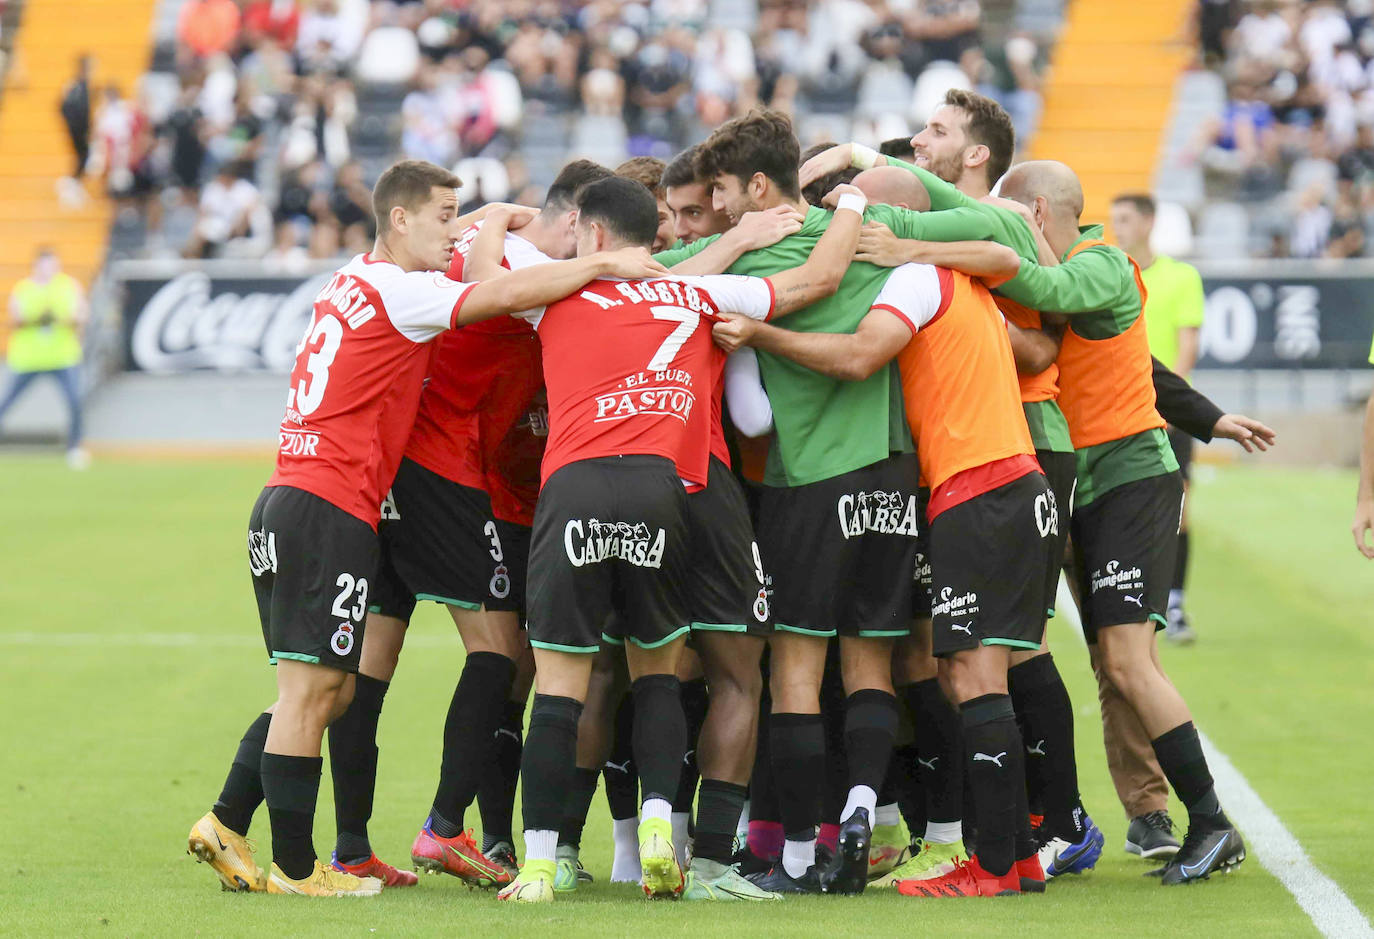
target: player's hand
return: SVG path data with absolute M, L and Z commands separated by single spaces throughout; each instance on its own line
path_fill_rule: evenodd
M 852 146 L 846 143 L 829 148 L 806 161 L 800 168 L 800 184 L 803 189 L 819 179 L 836 172 L 849 168 L 852 160 Z
M 1356 511 L 1352 525 L 1352 530 L 1357 548 L 1367 559 L 1374 559 L 1374 546 L 1369 543 L 1368 539 L 1370 534 L 1374 529 L 1374 499 L 1357 500 Z
M 822 206 L 832 211 L 836 209 L 841 196 L 848 194 L 856 195 L 864 199 L 867 203 L 867 198 L 863 191 L 851 183 L 840 183 L 822 197 Z
M 488 207 L 488 213 L 484 216 L 484 220 L 498 219 L 497 225 L 503 221 L 507 230 L 517 230 L 532 221 L 539 213 L 539 209 L 508 203 L 494 203 Z
M 732 231 L 733 236 L 741 240 L 744 252 L 772 246 L 783 238 L 800 231 L 805 217 L 794 207 L 789 205 L 745 213 Z
M 728 353 L 732 353 L 749 344 L 757 328 L 757 321 L 747 317 L 729 313 L 720 313 L 722 319 L 713 326 L 712 335 L 716 344 Z
M 1217 422 L 1212 431 L 1213 438 L 1225 438 L 1237 441 L 1247 452 L 1264 451 L 1276 444 L 1276 434 L 1272 429 L 1260 422 L 1243 415 L 1233 414 L 1224 414 Z
M 912 260 L 912 242 L 897 237 L 884 224 L 877 222 L 866 222 L 860 232 L 855 259 L 884 267 L 895 267 Z
M 601 253 L 605 276 L 633 279 L 659 277 L 669 274 L 667 268 L 653 259 L 647 248 L 636 246 Z

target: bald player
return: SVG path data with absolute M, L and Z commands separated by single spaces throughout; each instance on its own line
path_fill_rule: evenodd
M 1061 263 L 1055 268 L 1022 260 L 1017 276 L 1001 287 L 1006 296 L 1033 309 L 1067 314 L 1068 322 L 1058 359 L 1061 385 L 1060 402 L 1075 450 L 1077 477 L 1071 532 L 1085 635 L 1109 681 L 1128 702 L 1148 734 L 1159 765 L 1189 813 L 1189 831 L 1177 854 L 1161 871 L 1164 885 L 1185 883 L 1237 865 L 1245 858 L 1244 842 L 1221 808 L 1187 704 L 1161 668 L 1154 631 L 1164 628 L 1182 498 L 1182 482 L 1157 409 L 1143 311 L 1146 292 L 1135 264 L 1125 253 L 1101 240 L 1102 226 L 1080 227 L 1084 193 L 1071 168 L 1057 161 L 1032 161 L 1014 167 L 1002 181 L 1002 195 L 1026 206 Z
M 915 164 L 850 143 L 826 152 L 803 168 L 803 180 L 840 166 L 873 164 L 906 174 L 907 182 L 918 182 L 936 209 L 958 206 L 982 211 L 994 224 L 994 240 L 1013 248 L 1025 259 L 1053 261 L 1053 255 L 1020 206 L 990 198 L 991 187 L 1011 165 L 1015 137 L 1009 116 L 995 101 L 969 91 L 951 90 L 923 129 L 909 140 Z M 1046 642 L 1039 649 L 1015 651 L 1009 676 L 1010 690 L 1025 744 L 1031 807 L 1043 820 L 1037 833 L 1044 846 L 1040 858 L 1047 877 L 1090 870 L 1099 858 L 1105 839 L 1081 804 L 1074 742 L 1072 702 Z M 1018 382 L 1024 416 L 1063 523 L 1046 544 L 1047 616 L 1051 616 L 1068 530 L 1067 521 L 1075 477 L 1073 447 L 1058 403 L 1058 371 L 1054 363 L 1063 322 L 1044 323 L 1039 312 L 994 295 L 1005 318 L 1018 368 Z M 947 821 L 962 802 L 955 761 L 932 762 L 933 753 L 925 752 L 921 764 L 930 814 L 922 852 L 890 878 L 931 876 L 952 861 L 954 830 Z M 896 663 L 912 711 L 938 714 L 940 692 L 934 681 L 934 661 L 914 650 Z M 923 260 L 940 265 L 938 257 L 921 256 L 927 247 L 900 239 L 876 225 L 862 232 L 858 259 L 886 265 Z M 928 720 L 917 731 L 918 744 L 925 737 L 927 751 L 949 742 L 938 721 Z M 918 624 L 915 636 L 930 628 L 927 620 Z M 893 186 L 901 185 L 901 177 L 891 176 Z
M 899 881 L 899 891 L 916 897 L 989 896 L 1045 887 L 1029 831 L 1022 747 L 1007 687 L 1007 670 L 1012 650 L 1038 649 L 1044 627 L 1046 541 L 1058 519 L 1022 413 L 1009 340 L 986 287 L 969 276 L 917 263 L 897 267 L 857 330 L 847 333 L 804 333 L 732 323 L 716 328 L 719 335 L 737 330 L 761 348 L 837 379 L 862 380 L 896 357 L 901 373 L 905 411 L 931 491 L 927 513 L 935 607 L 931 652 L 939 658 L 939 672 L 958 701 L 964 738 L 964 769 L 972 785 L 978 826 L 978 853 L 941 877 Z M 929 206 L 929 197 L 908 173 L 893 167 L 862 172 L 854 182 L 869 196 L 914 208 Z M 966 270 L 973 275 L 1000 277 L 1020 263 L 1012 249 L 984 242 L 970 248 Z

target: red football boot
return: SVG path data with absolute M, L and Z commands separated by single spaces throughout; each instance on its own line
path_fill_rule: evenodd
M 332 867 L 336 870 L 350 874 L 360 878 L 367 877 L 374 877 L 381 880 L 385 888 L 416 886 L 419 877 L 413 872 L 399 869 L 382 861 L 374 854 L 359 864 L 348 864 L 340 861 L 335 853 L 332 858 Z
M 479 849 L 469 829 L 452 838 L 443 838 L 433 833 L 428 819 L 413 841 L 411 857 L 417 868 L 434 873 L 449 873 L 469 884 L 480 887 L 504 886 L 511 882 L 511 874 L 499 864 L 486 857 Z

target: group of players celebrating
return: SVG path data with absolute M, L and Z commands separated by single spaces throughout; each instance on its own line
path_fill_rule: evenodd
M 1221 808 L 1187 706 L 1160 666 L 1155 637 L 1166 608 L 1183 492 L 1164 424 L 1264 448 L 1274 437 L 1262 424 L 1222 412 L 1150 359 L 1144 328 L 1145 290 L 1133 260 L 1079 222 L 1084 197 L 1072 169 L 1047 160 L 1012 165 L 1012 125 L 994 101 L 956 90 L 911 142 L 817 148 L 804 163 L 787 116 L 762 110 L 733 120 L 668 165 L 639 158 L 614 171 L 580 160 L 565 166 L 539 211 L 500 203 L 460 217 L 452 174 L 416 160 L 394 164 L 375 186 L 376 246 L 339 269 L 318 295 L 291 377 L 276 466 L 249 519 L 249 559 L 268 654 L 277 667 L 278 700 L 244 734 L 217 802 L 191 829 L 188 849 L 230 889 L 339 897 L 416 884 L 416 875 L 380 861 L 369 842 L 380 714 L 417 600 L 446 604 L 467 652 L 446 720 L 437 793 L 412 846 L 413 866 L 499 889 L 498 899 L 544 903 L 594 877 L 578 861 L 584 823 L 603 770 L 614 824 L 613 881 L 638 881 L 648 896 L 727 901 L 891 887 L 910 897 L 990 896 L 1044 891 L 1047 880 L 1093 867 L 1104 841 L 1079 799 L 1070 699 L 1044 640 L 1061 568 L 1069 566 L 1095 668 L 1117 706 L 1116 732 L 1166 779 L 1190 815 L 1181 846 L 1164 811 L 1133 821 L 1127 849 L 1165 858 L 1162 884 L 1196 882 L 1244 860 L 1244 842 Z M 311 836 L 327 728 L 338 833 L 331 864 L 317 859 Z M 245 836 L 264 800 L 271 821 L 272 863 L 264 875 Z M 512 819 L 517 779 L 522 780 L 524 864 L 517 864 Z M 480 847 L 465 819 L 475 801 L 482 817 Z

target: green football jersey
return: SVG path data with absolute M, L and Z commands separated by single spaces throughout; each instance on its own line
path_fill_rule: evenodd
M 758 356 L 764 384 L 773 407 L 775 432 L 765 472 L 765 485 L 796 486 L 827 479 L 878 462 L 894 452 L 909 452 L 914 449 L 902 406 L 901 389 L 894 362 L 863 381 L 842 381 L 819 374 L 789 360 L 760 350 Z M 809 332 L 852 333 L 871 307 L 892 269 L 859 262 L 850 264 L 836 293 L 775 322 L 778 327 Z M 878 204 L 865 210 L 865 220 L 881 222 L 902 238 L 944 241 L 992 239 L 993 227 L 985 213 L 965 208 L 921 214 Z M 729 269 L 730 273 L 764 277 L 803 265 L 828 226 L 832 213 L 811 207 L 800 230 L 772 246 L 743 254 Z M 655 258 L 669 267 L 697 253 L 715 239 L 702 239 L 688 246 L 659 253 Z

